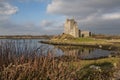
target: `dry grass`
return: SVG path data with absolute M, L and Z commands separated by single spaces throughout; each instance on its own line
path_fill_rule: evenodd
M 36 46 L 32 47 L 31 48 L 30 43 L 22 43 L 25 45 L 21 45 L 19 42 L 15 42 L 11 41 L 12 42 L 7 41 L 9 42 L 1 42 L 0 49 L 0 80 L 86 80 L 86 78 L 89 80 L 91 79 L 94 80 L 101 80 L 101 77 L 97 78 L 92 74 L 94 73 L 92 69 L 91 71 L 88 66 L 86 71 L 86 66 L 87 66 L 94 63 L 94 61 L 84 61 L 77 59 L 75 58 L 77 57 L 70 56 L 72 57 L 63 56 L 59 57 L 55 57 L 55 55 L 53 55 L 54 51 L 55 50 L 51 51 L 48 47 L 40 46 L 38 49 Z M 103 70 L 102 72 L 95 71 L 95 73 L 96 73 L 103 78 L 106 76 L 108 77 L 106 78 L 111 77 L 111 75 L 106 73 L 109 73 Z M 101 64 L 108 61 L 110 60 L 99 60 L 101 61 L 95 61 L 99 63 L 96 64 Z M 119 61 L 116 59 L 109 59 L 115 61 Z M 103 77 L 102 74 L 102 73 L 105 73 Z M 85 77 L 83 76 L 89 76 L 89 77 Z M 82 75 L 83 73 L 84 71 L 84 75 Z M 109 65 L 106 66 L 109 67 Z M 110 71 L 109 71 L 110 73 L 112 72 Z M 90 77 L 90 79 L 88 79 L 88 78 Z M 46 51 L 48 52 L 45 52 Z M 46 53 L 48 54 L 45 54 Z M 111 68 L 110 69 L 111 71 Z
M 69 66 L 72 66 L 68 63 L 63 64 L 63 62 L 60 62 L 53 59 L 50 58 L 52 57 L 40 57 L 42 58 L 37 58 L 32 61 L 26 62 L 27 63 L 17 64 L 12 64 L 12 63 L 7 66 L 8 67 L 3 67 L 3 69 L 1 73 L 1 80 L 49 80 L 47 79 L 54 80 L 66 80 L 75 79 L 75 75 L 76 69 L 75 69 Z
M 16 42 L 1 42 L 0 51 L 0 80 L 69 80 L 77 78 L 75 73 L 78 69 L 79 71 L 79 66 L 78 68 L 74 68 L 70 60 L 69 62 L 66 58 L 65 60 L 61 57 L 58 58 L 54 57 L 54 56 L 48 48 L 47 53 L 49 53 L 45 55 L 45 49 L 47 49 L 47 47 L 42 46 L 39 48 L 32 47 L 34 48 L 32 48 L 27 45 L 29 44 L 24 43 L 24 46 L 22 46 L 19 44 L 16 45 Z

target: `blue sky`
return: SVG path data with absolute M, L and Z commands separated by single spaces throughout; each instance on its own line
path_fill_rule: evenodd
M 16 22 L 19 23 L 19 22 L 22 23 L 28 22 L 32 22 L 38 25 L 40 24 L 40 22 L 44 21 L 42 20 L 54 21 L 58 19 L 61 19 L 61 17 L 57 15 L 50 14 L 46 12 L 47 6 L 50 2 L 51 1 L 43 2 L 45 1 L 39 2 L 41 1 L 36 1 L 22 2 L 17 1 L 15 2 L 11 3 L 19 8 L 19 11 L 15 14 L 11 16 L 11 20 Z
M 32 35 L 55 34 L 59 34 L 63 32 L 64 27 L 64 23 L 67 17 L 68 18 L 74 18 L 78 23 L 79 29 L 84 30 L 88 30 L 94 33 L 113 34 L 120 34 L 120 0 L 77 0 L 0 0 L 0 35 L 25 35 Z
M 62 27 L 64 19 L 63 17 L 65 16 L 61 16 L 57 14 L 51 14 L 47 12 L 47 8 L 48 4 L 52 1 L 36 1 L 32 0 L 28 1 L 24 0 L 23 1 L 15 0 L 7 1 L 8 0 L 4 1 L 1 1 L 1 4 L 0 5 L 2 5 L 1 8 L 3 8 L 4 10 L 4 7 L 9 5 L 11 7 L 10 9 L 9 7 L 8 12 L 7 9 L 5 9 L 8 13 L 9 13 L 9 10 L 12 11 L 14 12 L 9 14 L 7 14 L 3 12 L 2 12 L 0 16 L 5 15 L 3 16 L 3 20 L 1 19 L 0 25 L 1 23 L 0 30 L 0 34 L 3 35 L 10 35 L 8 34 L 15 35 L 13 34 L 18 35 L 16 34 L 21 35 L 30 35 L 28 34 L 32 35 L 36 35 L 53 34 L 58 34 L 62 32 L 63 32 L 63 25 Z M 18 9 L 13 10 L 12 7 L 15 8 L 15 7 Z M 3 3 L 7 3 L 7 5 L 4 4 L 4 6 Z M 4 19 L 5 16 L 5 21 Z
M 51 16 L 53 15 L 49 16 L 50 15 L 46 13 L 46 9 L 48 2 L 35 2 L 37 1 L 33 2 L 35 1 L 27 2 L 21 2 L 15 1 L 17 2 L 11 3 L 15 5 L 19 8 L 19 12 L 18 10 L 17 14 L 14 15 L 10 18 L 14 21 L 21 22 L 25 23 L 24 22 L 28 21 L 32 22 L 30 21 L 37 23 L 37 24 L 41 22 L 40 21 L 47 18 L 48 19 L 52 19 Z M 55 17 L 54 15 L 53 17 Z

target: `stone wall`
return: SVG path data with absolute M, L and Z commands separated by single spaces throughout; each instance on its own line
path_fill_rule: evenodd
M 77 22 L 73 19 L 67 19 L 64 25 L 64 32 L 65 34 L 69 34 L 77 38 L 78 37 L 90 37 L 91 36 L 91 32 L 87 31 L 82 31 L 78 29 L 78 27 Z
M 79 31 L 77 23 L 74 19 L 67 19 L 64 26 L 64 32 L 65 34 L 69 34 L 75 37 L 79 37 Z
M 90 37 L 91 36 L 91 32 L 87 31 L 81 31 L 81 37 Z

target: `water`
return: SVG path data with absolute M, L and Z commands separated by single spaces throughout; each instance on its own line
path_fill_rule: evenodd
M 24 52 L 31 49 L 32 50 L 36 50 L 37 53 L 37 50 L 39 51 L 40 49 L 45 51 L 42 51 L 43 54 L 45 55 L 49 53 L 52 53 L 57 56 L 63 56 L 61 55 L 70 56 L 76 56 L 81 59 L 95 59 L 99 58 L 108 57 L 113 51 L 104 50 L 100 49 L 92 48 L 83 47 L 67 46 L 56 46 L 45 44 L 39 43 L 39 41 L 44 40 L 46 39 L 23 39 L 25 40 L 21 39 L 0 39 L 0 43 L 1 41 L 0 45 L 3 45 L 1 44 L 8 42 L 6 43 L 10 43 L 13 42 L 11 43 L 16 45 L 13 45 L 17 47 L 15 51 L 22 52 L 20 51 L 25 51 L 21 53 L 26 53 Z M 38 52 L 39 53 L 41 52 L 39 52 Z
M 57 46 L 55 47 L 59 49 L 65 54 L 63 55 L 72 56 L 76 56 L 80 58 L 81 59 L 96 59 L 101 58 L 108 57 L 112 54 L 110 53 L 114 53 L 114 51 L 103 50 L 101 49 L 86 47 L 82 47 L 68 46 Z

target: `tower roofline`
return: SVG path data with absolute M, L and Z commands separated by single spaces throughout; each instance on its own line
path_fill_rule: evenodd
M 72 19 L 67 18 L 66 21 L 72 21 L 76 23 L 78 22 L 74 21 L 76 20 L 72 18 Z

